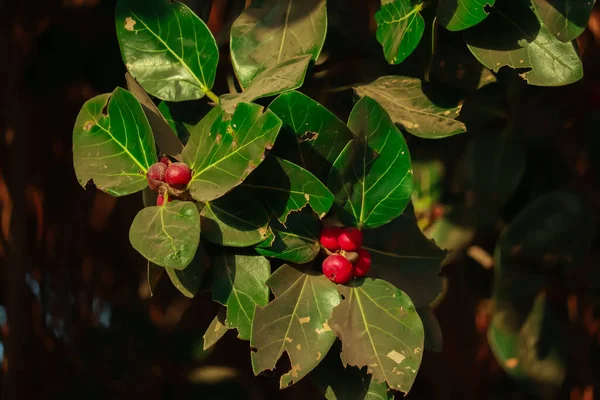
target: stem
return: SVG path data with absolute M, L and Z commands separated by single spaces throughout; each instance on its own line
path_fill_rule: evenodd
M 209 89 L 206 93 L 207 97 L 214 102 L 214 103 L 219 104 L 219 100 L 218 96 L 214 93 L 211 91 Z

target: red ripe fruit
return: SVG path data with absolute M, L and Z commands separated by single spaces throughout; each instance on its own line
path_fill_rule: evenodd
M 162 206 L 164 203 L 164 196 L 161 194 L 159 194 L 157 198 L 157 206 Z M 173 200 L 173 198 L 171 197 L 169 197 L 168 202 L 172 202 Z
M 369 251 L 362 249 L 357 250 L 358 258 L 353 265 L 354 269 L 354 277 L 362 277 L 366 275 L 369 271 L 371 267 L 371 256 Z
M 363 239 L 362 233 L 358 229 L 354 228 L 346 228 L 339 234 L 338 241 L 340 248 L 346 251 L 356 251 L 361 247 Z
M 161 163 L 167 166 L 168 166 L 172 163 L 170 159 L 168 157 L 164 156 L 162 158 L 161 156 L 160 163 Z
M 340 246 L 338 242 L 338 235 L 342 232 L 342 228 L 337 227 L 333 226 L 324 227 L 321 233 L 320 238 L 320 242 L 323 247 L 331 251 L 336 251 L 340 249 Z
M 161 182 L 165 182 L 165 175 L 167 168 L 166 164 L 160 163 L 155 163 L 148 169 L 147 174 L 147 181 L 149 186 L 151 190 L 156 190 L 160 186 Z
M 189 167 L 184 163 L 176 162 L 168 166 L 165 173 L 165 179 L 168 184 L 173 187 L 184 187 L 190 182 L 191 178 L 191 171 Z
M 351 280 L 353 276 L 353 266 L 346 258 L 338 254 L 334 254 L 329 256 L 323 261 L 322 268 L 323 273 L 329 278 L 332 282 L 342 284 L 347 282 Z

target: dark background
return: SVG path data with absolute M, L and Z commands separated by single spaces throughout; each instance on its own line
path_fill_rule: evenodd
M 284 391 L 277 390 L 278 379 L 267 374 L 254 379 L 250 368 L 248 347 L 231 332 L 210 351 L 202 351 L 202 335 L 217 310 L 205 292 L 192 300 L 184 298 L 163 278 L 150 298 L 146 282 L 146 262 L 129 245 L 127 232 L 134 215 L 142 205 L 141 195 L 116 199 L 93 189 L 83 190 L 76 181 L 72 165 L 71 140 L 73 122 L 83 102 L 95 95 L 112 91 L 116 85 L 125 87 L 124 68 L 114 30 L 114 0 L 67 0 L 5 1 L 0 2 L 0 77 L 3 96 L 0 111 L 0 394 L 2 399 L 244 399 L 320 399 L 308 378 Z M 505 375 L 494 359 L 485 338 L 489 314 L 492 273 L 464 255 L 443 269 L 450 288 L 436 311 L 445 337 L 442 353 L 427 352 L 410 399 L 538 399 Z M 344 120 L 352 105 L 351 91 L 330 91 L 325 100 L 322 87 L 338 87 L 374 78 L 390 71 L 374 38 L 373 12 L 378 8 L 377 1 L 329 1 L 339 12 L 330 18 L 330 31 L 325 48 L 331 55 L 324 81 L 308 77 L 304 90 L 318 101 L 325 102 Z M 532 90 L 526 95 L 553 103 L 554 108 L 540 107 L 523 128 L 528 136 L 545 138 L 549 130 L 556 130 L 556 109 L 577 120 L 584 117 L 580 108 L 588 102 L 600 103 L 597 89 L 600 19 L 594 13 L 588 30 L 579 40 L 586 75 L 583 82 L 575 87 Z M 587 400 L 599 397 L 597 352 L 600 323 L 592 307 L 573 294 L 562 293 L 574 315 L 570 326 L 573 341 L 568 379 L 556 399 Z M 586 193 L 593 204 L 598 205 L 597 174 L 592 170 L 581 136 L 566 127 L 550 137 L 560 150 L 559 161 L 542 157 L 529 163 L 528 170 L 549 169 L 555 161 L 565 166 L 568 176 L 576 175 L 573 185 Z M 212 11 L 197 9 L 218 39 L 227 37 L 228 24 L 241 7 L 224 0 L 215 0 Z M 226 75 L 232 73 L 224 43 L 215 93 L 227 92 Z M 479 246 L 492 250 L 497 234 L 485 232 L 474 239 Z M 407 60 L 406 69 L 422 70 L 418 53 Z M 597 239 L 585 265 L 598 265 Z M 469 137 L 452 139 L 439 146 L 459 146 Z M 418 155 L 420 140 L 409 137 L 409 145 Z

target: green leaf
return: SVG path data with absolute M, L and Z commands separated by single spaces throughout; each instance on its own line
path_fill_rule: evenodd
M 207 329 L 203 337 L 203 350 L 206 350 L 214 345 L 216 342 L 220 340 L 229 329 L 226 325 L 226 307 L 220 307 L 218 313 L 213 320 Z
M 408 294 L 417 307 L 425 307 L 434 300 L 442 290 L 442 282 L 439 276 L 441 262 L 442 262 L 446 253 L 423 235 L 416 221 L 412 207 L 410 205 L 402 215 L 391 222 L 377 229 L 366 231 L 364 235 L 363 247 L 371 252 L 372 260 L 372 267 L 368 276 L 384 279 Z
M 165 268 L 168 275 L 173 285 L 186 297 L 193 298 L 202 288 L 204 273 L 209 264 L 209 258 L 202 244 L 199 244 L 194 258 L 191 262 L 185 269 L 181 270 L 170 268 Z
M 310 265 L 305 269 L 284 265 L 274 272 L 267 282 L 276 297 L 265 307 L 257 307 L 253 324 L 250 345 L 258 350 L 251 353 L 253 370 L 256 375 L 266 369 L 273 369 L 285 350 L 291 360 L 291 370 L 280 378 L 280 387 L 285 388 L 300 380 L 314 368 L 327 353 L 336 339 L 328 324 L 328 320 L 334 307 L 338 305 L 340 301 L 336 285 L 327 279 L 322 273 L 310 270 Z
M 443 348 L 443 338 L 440 324 L 430 305 L 425 307 L 417 309 L 419 315 L 424 327 L 424 331 L 425 335 L 424 342 L 425 349 L 437 352 L 441 352 Z
M 151 127 L 156 144 L 160 152 L 176 157 L 178 157 L 183 149 L 183 145 L 177 136 L 169 123 L 165 118 L 159 109 L 148 95 L 135 79 L 134 79 L 128 71 L 125 75 L 128 89 L 136 98 L 139 101 Z
M 566 85 L 577 81 L 583 77 L 583 69 L 581 61 L 573 43 L 563 43 L 554 37 L 545 26 L 540 24 L 533 12 L 527 5 L 521 2 L 517 2 L 509 7 L 501 7 L 504 3 L 499 3 L 494 9 L 492 15 L 481 24 L 465 32 L 464 38 L 470 50 L 484 66 L 496 72 L 503 66 L 508 66 L 512 68 L 527 68 L 531 70 L 520 75 L 530 84 L 538 86 L 557 86 Z M 502 32 L 502 35 L 490 35 L 489 32 Z
M 532 4 L 537 15 L 540 20 L 557 39 L 565 43 L 575 39 L 582 34 L 586 27 L 596 0 L 589 0 L 585 1 L 577 0 L 532 0 Z
M 373 228 L 386 224 L 401 214 L 409 202 L 413 184 L 410 156 L 406 141 L 383 108 L 375 100 L 364 96 L 354 107 L 350 115 L 348 125 L 357 138 L 349 142 L 337 159 L 329 175 L 328 186 L 335 196 L 336 214 L 345 224 L 360 227 Z
M 311 372 L 310 377 L 317 388 L 327 400 L 393 400 L 393 391 L 388 391 L 388 386 L 384 383 L 378 383 L 373 380 L 372 377 L 356 367 L 349 366 L 345 367 L 342 363 L 340 357 L 340 345 L 337 341 L 322 362 Z
M 401 63 L 415 50 L 419 43 L 423 34 L 425 25 L 423 17 L 419 13 L 423 7 L 423 3 L 418 4 L 413 6 L 409 0 L 388 0 L 387 2 L 383 1 L 380 9 L 375 14 L 375 20 L 377 24 L 376 38 L 383 47 L 385 58 L 392 65 Z
M 233 113 L 237 104 L 241 102 L 250 102 L 256 99 L 276 95 L 283 92 L 299 88 L 304 82 L 307 69 L 311 60 L 310 54 L 287 59 L 259 73 L 250 83 L 242 93 L 225 94 L 220 97 L 220 105 L 229 113 Z
M 193 129 L 189 140 L 182 154 L 183 161 L 190 165 L 193 174 L 189 187 L 192 197 L 199 201 L 208 201 L 218 198 L 241 183 L 263 160 L 265 151 L 273 146 L 282 122 L 269 110 L 263 112 L 263 107 L 255 104 L 239 103 L 232 117 L 221 108 L 217 106 L 207 114 Z
M 461 122 L 456 120 L 460 111 L 461 106 L 444 106 L 434 103 L 423 90 L 421 81 L 416 78 L 397 76 L 382 76 L 370 84 L 357 86 L 353 88 L 359 97 L 368 96 L 379 102 L 389 114 L 394 122 L 400 124 L 402 128 L 414 135 L 428 139 L 438 139 L 465 132 L 467 127 Z
M 440 0 L 437 9 L 437 17 L 443 27 L 451 31 L 458 31 L 466 29 L 476 25 L 485 19 L 489 15 L 485 8 L 494 6 L 495 0 Z
M 295 164 L 278 157 L 269 155 L 255 172 L 246 179 L 243 186 L 253 189 L 265 202 L 281 223 L 285 224 L 288 216 L 291 212 L 299 211 L 308 204 L 321 218 L 329 211 L 333 203 L 333 194 L 314 175 Z
M 172 101 L 192 100 L 202 98 L 213 86 L 219 54 L 215 39 L 206 25 L 185 5 L 179 2 L 172 3 L 166 0 L 118 0 L 116 10 L 116 21 L 117 35 L 123 60 L 129 72 L 147 92 L 163 100 Z
M 269 234 L 268 230 L 269 216 L 260 200 L 251 192 L 242 188 L 238 188 L 218 199 L 205 203 L 201 210 L 202 235 L 209 241 L 223 246 L 242 247 L 254 245 L 265 240 Z
M 164 101 L 161 101 L 157 108 L 170 128 L 176 135 L 181 141 L 187 140 L 190 135 L 189 131 L 194 125 L 190 126 L 183 122 L 177 120 L 177 118 L 173 115 L 172 104 L 182 104 L 180 103 L 168 103 Z M 183 145 L 179 153 L 180 154 L 183 149 Z M 164 153 L 171 154 L 168 151 Z
M 265 283 L 270 276 L 270 262 L 262 256 L 253 256 L 226 254 L 221 254 L 213 258 L 212 269 L 213 282 L 212 286 L 213 300 L 227 307 L 227 315 L 225 325 L 229 328 L 237 328 L 239 333 L 238 337 L 245 340 L 249 340 L 256 306 L 266 306 L 269 300 L 269 290 Z
M 267 239 L 256 247 L 256 251 L 262 255 L 279 259 L 297 264 L 304 264 L 310 262 L 316 257 L 320 250 L 319 238 L 320 230 L 320 222 L 311 210 L 303 210 L 289 215 L 285 226 L 280 223 L 276 217 L 272 219 L 270 226 L 272 233 Z
M 150 126 L 140 104 L 131 93 L 121 88 L 116 88 L 112 94 L 99 95 L 87 101 L 83 106 L 77 117 L 73 132 L 73 162 L 78 181 L 84 188 L 89 180 L 93 180 L 97 188 L 114 196 L 122 196 L 137 192 L 147 187 L 145 175 L 150 165 L 157 161 L 154 140 Z
M 200 236 L 200 219 L 198 211 L 194 203 L 181 201 L 173 201 L 161 206 L 153 206 L 144 208 L 137 214 L 132 223 L 129 234 L 131 244 L 137 251 L 154 264 L 165 267 L 177 269 L 184 269 L 193 259 L 199 244 Z
M 352 281 L 347 285 L 337 285 L 342 298 L 340 305 L 335 308 L 331 320 L 331 327 L 342 340 L 342 362 L 346 365 L 352 365 L 361 368 L 365 366 L 375 382 L 386 382 L 393 389 L 408 393 L 414 381 L 421 362 L 424 344 L 423 326 L 411 300 L 406 294 L 389 283 L 378 279 L 367 278 Z
M 231 28 L 230 43 L 231 57 L 234 70 L 242 88 L 248 88 L 251 82 L 263 71 L 283 61 L 302 55 L 311 55 L 313 61 L 317 59 L 324 43 L 327 29 L 326 0 L 254 0 L 248 8 L 236 19 Z
M 475 215 L 486 220 L 497 217 L 497 213 L 510 199 L 517 189 L 525 173 L 526 161 L 526 154 L 521 142 L 516 139 L 505 134 L 480 134 L 469 143 L 465 155 L 465 166 L 467 174 L 467 205 L 473 208 Z
M 282 128 L 275 147 L 273 153 L 301 166 L 312 173 L 323 182 L 326 182 L 332 164 L 348 142 L 353 137 L 346 124 L 324 107 L 309 97 L 297 91 L 293 91 L 279 96 L 269 105 L 269 109 L 275 113 L 283 122 Z

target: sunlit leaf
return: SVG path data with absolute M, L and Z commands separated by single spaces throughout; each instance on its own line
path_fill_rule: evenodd
M 181 270 L 170 268 L 164 268 L 166 271 L 173 285 L 186 297 L 193 298 L 201 289 L 203 282 L 204 273 L 209 264 L 209 258 L 204 248 L 201 243 L 198 247 L 194 258 L 185 269 Z
M 223 337 L 223 336 L 229 329 L 226 325 L 225 319 L 226 319 L 226 307 L 220 307 L 219 311 L 207 329 L 203 337 L 203 349 L 206 350 L 214 345 L 218 341 Z
M 405 140 L 384 109 L 374 100 L 364 96 L 354 107 L 350 115 L 348 125 L 357 138 L 348 143 L 335 162 L 329 176 L 328 185 L 335 197 L 336 214 L 345 224 L 359 227 L 373 228 L 386 224 L 401 214 L 410 200 L 412 189 L 412 171 L 409 151 Z
M 546 27 L 540 23 L 531 9 L 523 2 L 517 2 L 510 4 L 500 2 L 494 9 L 495 10 L 484 22 L 465 32 L 464 38 L 471 51 L 480 62 L 488 68 L 497 71 L 503 66 L 508 66 L 512 68 L 527 68 L 531 70 L 520 75 L 530 84 L 540 86 L 557 86 L 570 84 L 582 78 L 584 69 L 573 43 L 564 43 L 554 37 Z M 489 32 L 502 32 L 502 35 L 490 35 Z
M 147 187 L 145 175 L 150 165 L 157 161 L 154 140 L 149 123 L 140 104 L 131 93 L 121 88 L 116 88 L 112 94 L 99 95 L 87 101 L 83 106 L 76 120 L 73 132 L 73 161 L 76 175 L 80 184 L 85 187 L 88 181 L 93 180 L 97 188 L 114 196 L 121 196 L 137 192 Z
M 320 250 L 319 238 L 320 228 L 320 224 L 316 215 L 310 210 L 304 210 L 292 213 L 288 217 L 284 226 L 275 218 L 272 219 L 270 226 L 272 233 L 267 239 L 256 247 L 256 251 L 264 256 L 276 258 L 298 264 L 304 264 L 310 262 L 316 257 Z
M 327 27 L 326 0 L 254 0 L 248 8 L 236 19 L 231 28 L 230 48 L 233 67 L 242 88 L 247 88 L 254 79 L 263 71 L 279 63 L 301 55 L 311 55 L 312 59 L 316 60 L 324 43 Z
M 582 34 L 588 24 L 589 19 L 596 0 L 532 0 L 532 4 L 537 15 L 543 23 L 554 36 L 562 42 L 569 42 L 575 39 Z
M 265 283 L 270 276 L 270 265 L 268 260 L 261 256 L 253 256 L 226 254 L 220 254 L 212 259 L 211 265 L 213 281 L 212 286 L 213 299 L 228 308 L 225 324 L 228 328 L 238 328 L 239 338 L 249 340 L 256 306 L 265 306 L 269 299 L 269 290 Z
M 372 260 L 372 266 L 369 276 L 384 279 L 408 294 L 417 307 L 425 307 L 437 297 L 442 289 L 442 282 L 439 276 L 441 263 L 446 253 L 439 248 L 422 234 L 415 218 L 412 206 L 409 206 L 402 215 L 391 222 L 379 228 L 365 232 L 363 247 L 371 252 Z
M 488 15 L 487 7 L 494 6 L 495 0 L 440 0 L 438 4 L 437 13 L 437 17 L 441 25 L 451 31 L 457 31 L 466 29 L 478 24 L 485 19 Z
M 276 298 L 265 307 L 257 307 L 253 324 L 250 345 L 258 350 L 251 353 L 253 369 L 255 375 L 266 369 L 273 369 L 285 350 L 291 360 L 291 370 L 280 377 L 280 387 L 284 388 L 300 380 L 314 368 L 327 353 L 335 340 L 335 336 L 327 323 L 333 308 L 339 304 L 340 300 L 335 284 L 330 281 L 321 273 L 311 271 L 309 266 L 305 269 L 284 265 L 274 272 L 267 282 Z
M 320 216 L 324 216 L 330 209 L 333 203 L 333 194 L 313 175 L 299 166 L 279 157 L 269 155 L 258 169 L 246 179 L 243 186 L 254 190 L 263 200 L 280 221 L 284 225 L 289 214 L 300 210 L 308 204 Z
M 201 212 L 202 234 L 205 238 L 214 243 L 225 246 L 240 247 L 250 246 L 265 240 L 269 234 L 268 230 L 269 216 L 260 200 L 251 192 L 242 188 L 236 188 L 235 190 L 218 199 L 203 204 Z
M 217 106 L 207 114 L 193 129 L 189 140 L 182 154 L 183 161 L 187 163 L 192 170 L 192 179 L 189 185 L 191 195 L 198 201 L 210 201 L 223 195 L 241 183 L 263 160 L 265 151 L 273 146 L 282 122 L 268 109 L 263 114 L 263 108 L 257 104 L 239 103 L 232 117 L 221 108 Z
M 173 201 L 161 206 L 155 206 L 147 207 L 138 212 L 132 223 L 129 234 L 131 244 L 137 251 L 154 264 L 165 267 L 177 269 L 184 269 L 193 259 L 200 240 L 200 217 L 195 204 L 191 202 Z
M 423 326 L 411 300 L 406 294 L 389 283 L 380 279 L 365 278 L 352 281 L 346 285 L 337 285 L 342 298 L 341 304 L 334 309 L 330 324 L 332 328 L 340 338 L 342 343 L 341 357 L 344 364 L 360 367 L 366 367 L 375 382 L 387 382 L 390 388 L 408 393 L 414 382 L 422 358 L 424 343 Z
M 147 92 L 161 99 L 169 101 L 181 101 L 202 98 L 213 86 L 219 54 L 215 39 L 206 25 L 183 3 L 164 0 L 118 0 L 116 11 L 116 27 L 123 60 L 129 72 Z
M 312 173 L 323 182 L 326 182 L 332 164 L 348 142 L 353 137 L 346 124 L 324 107 L 309 97 L 299 92 L 294 91 L 278 96 L 268 107 L 282 120 L 283 124 L 273 153 L 290 161 L 304 168 Z
M 424 20 L 420 13 L 423 7 L 422 3 L 413 6 L 410 0 L 387 0 L 389 1 L 382 1 L 381 9 L 375 13 L 375 18 L 377 25 L 377 39 L 383 47 L 385 57 L 389 64 L 398 64 L 405 60 L 417 47 L 423 34 L 425 25 Z
M 302 86 L 311 57 L 310 55 L 305 55 L 288 59 L 258 73 L 242 93 L 222 95 L 220 105 L 229 113 L 233 113 L 237 104 L 241 102 L 250 102 L 256 99 L 264 97 L 273 96 L 286 91 L 296 89 Z
M 435 103 L 427 96 L 423 90 L 421 81 L 416 78 L 397 76 L 383 76 L 369 84 L 357 86 L 353 89 L 360 96 L 368 96 L 379 102 L 389 114 L 393 121 L 399 124 L 406 130 L 416 136 L 431 139 L 437 139 L 465 132 L 467 127 L 461 122 L 456 120 L 460 111 L 461 106 L 445 106 Z

